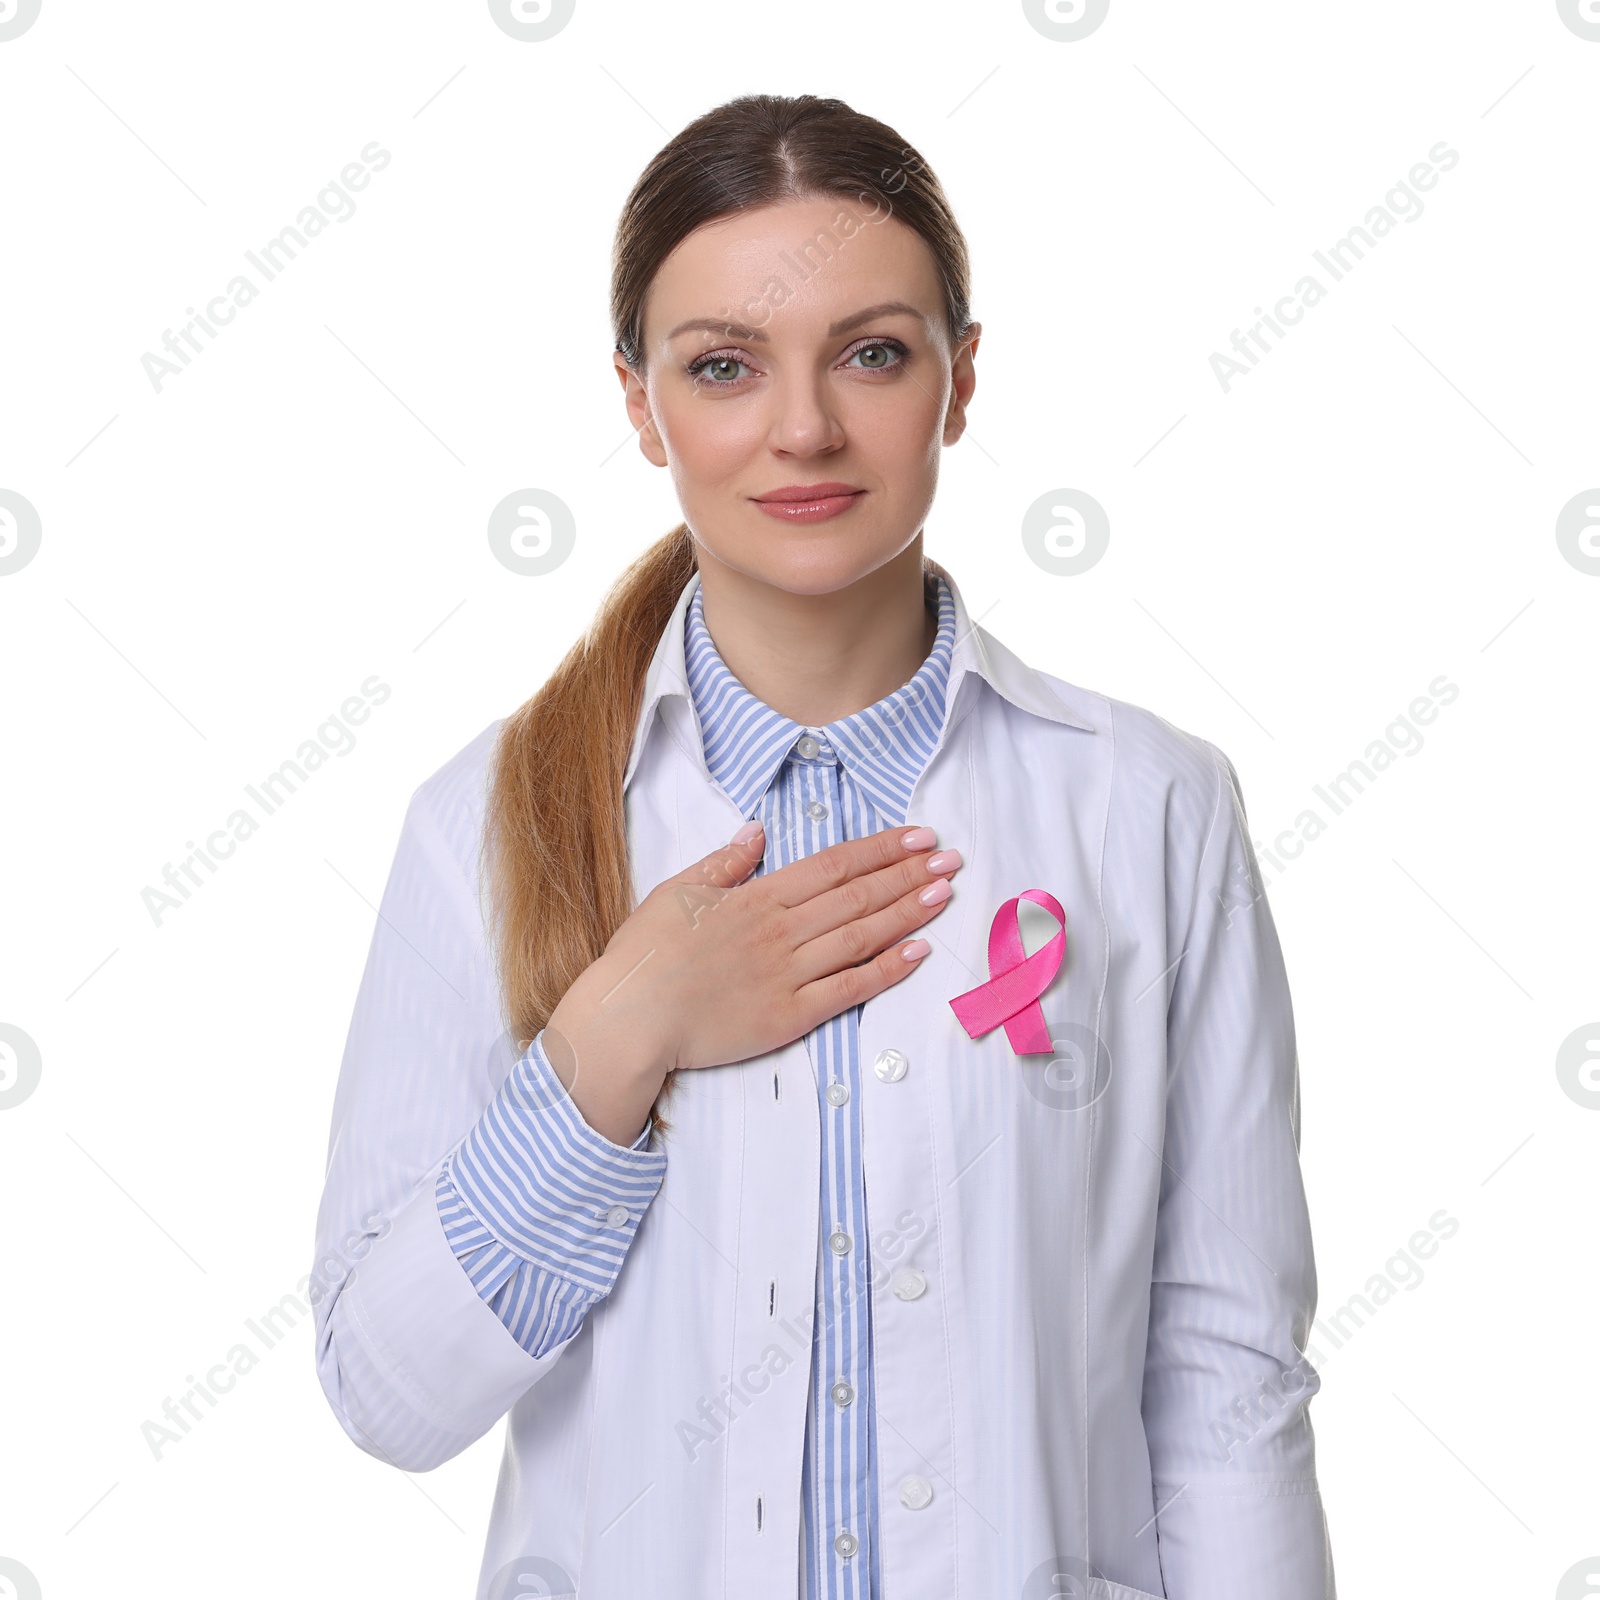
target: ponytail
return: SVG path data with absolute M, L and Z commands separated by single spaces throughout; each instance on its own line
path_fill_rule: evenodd
M 587 634 L 572 647 L 540 690 L 502 724 L 492 759 L 483 838 L 502 1002 L 519 1054 L 527 1048 L 578 976 L 601 955 L 613 934 L 634 908 L 623 787 L 649 664 L 682 590 L 697 568 L 693 538 L 682 523 L 628 567 L 604 600 Z M 653 1124 L 667 1126 L 654 1111 Z

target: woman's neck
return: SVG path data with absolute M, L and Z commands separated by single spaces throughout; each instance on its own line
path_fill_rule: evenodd
M 726 666 L 749 691 L 774 710 L 806 726 L 821 727 L 866 708 L 903 686 L 916 672 L 932 649 L 938 622 L 925 605 L 921 534 L 899 556 L 842 590 L 818 595 L 795 595 L 721 563 L 701 546 L 699 554 L 705 624 Z

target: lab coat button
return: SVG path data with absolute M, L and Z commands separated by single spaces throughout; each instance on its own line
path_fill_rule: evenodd
M 817 740 L 809 735 L 805 735 L 798 740 L 796 748 L 801 756 L 807 759 L 815 758 L 819 754 L 820 746 Z
M 619 1205 L 613 1205 L 605 1212 L 605 1221 L 612 1226 L 621 1226 L 626 1224 L 629 1219 L 629 1214 L 626 1207 Z
M 918 1510 L 927 1506 L 933 1497 L 932 1485 L 925 1479 L 915 1474 L 902 1480 L 899 1490 L 901 1504 L 909 1509 Z
M 843 1255 L 851 1249 L 851 1240 L 848 1234 L 840 1230 L 836 1230 L 829 1237 L 828 1243 L 831 1250 L 838 1255 Z
M 874 1071 L 882 1082 L 896 1082 L 904 1077 L 908 1068 L 908 1059 L 904 1053 L 896 1049 L 889 1048 L 879 1052 L 874 1061 Z
M 896 1272 L 891 1279 L 891 1288 L 895 1296 L 903 1301 L 914 1300 L 922 1295 L 926 1288 L 926 1277 L 919 1269 L 907 1268 Z
M 842 1530 L 834 1539 L 834 1548 L 839 1555 L 847 1558 L 854 1555 L 858 1548 L 858 1542 L 855 1536 L 847 1530 Z
M 853 1387 L 847 1382 L 841 1380 L 832 1385 L 831 1394 L 834 1401 L 838 1406 L 843 1407 L 849 1405 L 854 1397 Z
M 830 1105 L 837 1107 L 842 1106 L 847 1103 L 850 1097 L 849 1087 L 844 1083 L 835 1081 L 828 1084 L 825 1091 L 825 1097 Z

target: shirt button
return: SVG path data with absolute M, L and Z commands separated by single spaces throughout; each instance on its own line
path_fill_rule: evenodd
M 612 1226 L 621 1226 L 627 1223 L 629 1219 L 629 1213 L 626 1207 L 619 1205 L 613 1205 L 605 1212 L 605 1221 Z
M 848 1234 L 840 1230 L 836 1230 L 829 1237 L 828 1243 L 831 1250 L 838 1255 L 843 1255 L 851 1249 L 851 1240 Z
M 842 1106 L 847 1103 L 850 1097 L 850 1092 L 848 1086 L 842 1082 L 835 1081 L 828 1084 L 825 1090 L 825 1098 L 830 1105 L 836 1106 Z
M 891 1279 L 891 1288 L 895 1296 L 903 1301 L 909 1301 L 920 1297 L 926 1290 L 926 1278 L 920 1270 L 910 1268 L 897 1271 Z
M 814 820 L 819 820 L 827 817 L 829 813 L 827 805 L 819 801 L 811 801 L 805 805 L 804 810 L 806 816 Z
M 799 738 L 796 747 L 800 755 L 807 759 L 815 758 L 821 749 L 817 740 L 808 735 Z
M 888 1048 L 879 1052 L 874 1061 L 874 1071 L 882 1082 L 897 1082 L 905 1076 L 909 1064 L 906 1055 L 897 1049 Z
M 834 1402 L 841 1407 L 849 1405 L 854 1397 L 853 1387 L 847 1382 L 841 1380 L 832 1386 L 831 1393 Z
M 858 1548 L 858 1540 L 849 1530 L 842 1530 L 835 1538 L 833 1542 L 835 1551 L 841 1556 L 847 1558 L 854 1555 Z
M 926 1507 L 934 1496 L 931 1484 L 921 1476 L 911 1475 L 902 1480 L 899 1489 L 899 1494 L 902 1505 L 909 1509 L 916 1510 Z

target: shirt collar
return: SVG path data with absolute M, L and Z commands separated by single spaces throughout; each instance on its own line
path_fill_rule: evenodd
M 950 665 L 956 635 L 954 602 L 947 583 L 938 582 L 937 629 L 930 652 L 908 683 L 860 711 L 813 730 L 884 815 L 903 816 L 917 778 L 936 747 L 944 720 Z M 686 614 L 686 670 L 708 770 L 743 813 L 750 814 L 807 727 L 766 705 L 740 682 L 722 660 L 703 618 L 703 590 L 696 588 Z
M 1020 709 L 1040 718 L 1093 733 L 1094 726 L 1081 709 L 1091 697 L 1030 667 L 969 616 L 959 586 L 948 572 L 938 569 L 948 588 L 953 611 L 953 640 L 940 739 L 973 691 L 968 681 L 981 682 Z M 702 579 L 697 571 L 688 579 L 664 628 L 647 672 L 638 720 L 624 776 L 624 790 L 631 783 L 664 700 L 682 700 L 691 727 L 694 721 L 686 655 L 686 615 Z

